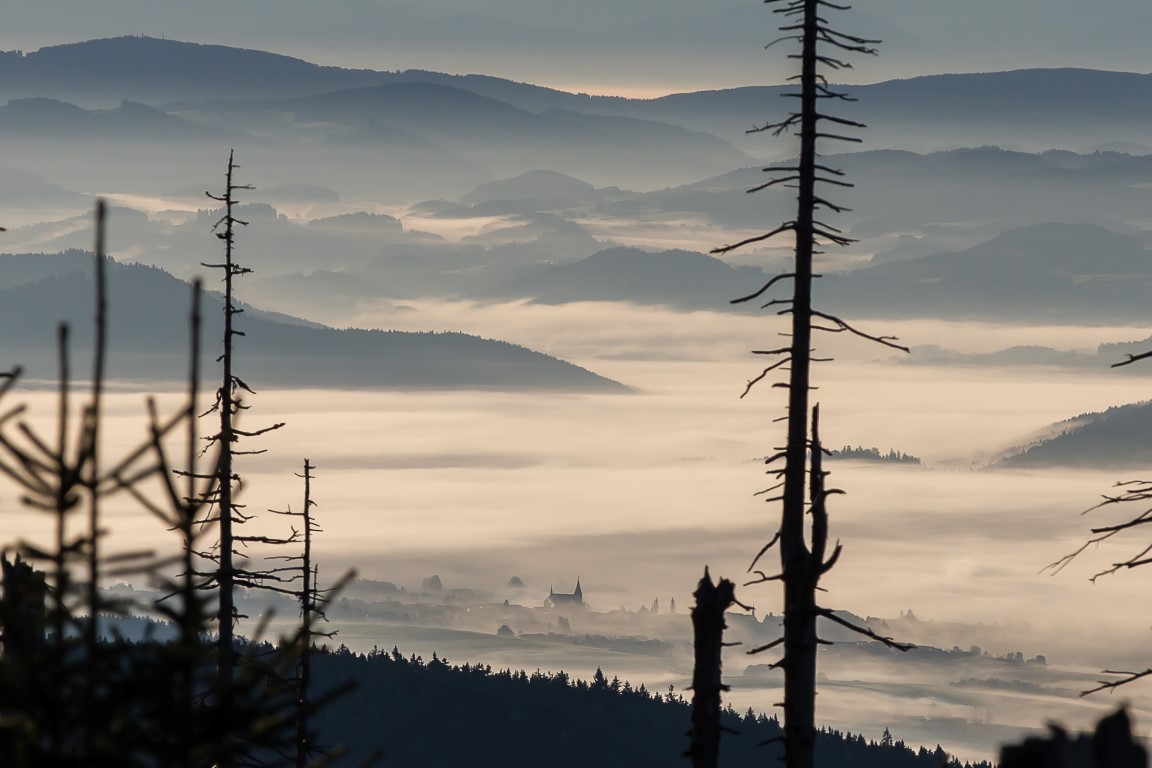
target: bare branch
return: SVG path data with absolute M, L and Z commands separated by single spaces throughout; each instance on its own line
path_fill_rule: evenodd
M 899 337 L 891 336 L 874 336 L 857 329 L 838 317 L 812 309 L 811 315 L 822 318 L 838 325 L 837 329 L 820 328 L 834 333 L 847 331 L 853 334 L 891 348 L 897 349 L 908 353 L 911 349 L 896 343 Z
M 750 655 L 756 654 L 779 646 L 784 643 L 784 638 L 782 637 L 765 645 L 759 646 L 749 650 L 746 653 Z
M 761 381 L 772 371 L 785 365 L 791 361 L 791 357 L 787 357 L 767 367 L 755 378 L 747 382 L 745 390 L 739 395 L 742 400 L 752 389 L 755 385 Z
M 765 234 L 745 239 L 734 244 L 722 246 L 711 250 L 710 254 L 717 255 L 721 255 L 732 251 L 749 244 L 766 240 L 776 235 L 789 230 L 795 231 L 795 222 L 788 222 Z
M 1127 359 L 1121 362 L 1112 364 L 1110 367 L 1115 368 L 1121 367 L 1152 357 L 1152 351 L 1136 354 L 1126 354 Z
M 1111 670 L 1103 670 L 1103 674 L 1125 675 L 1123 679 L 1115 681 L 1098 681 L 1097 687 L 1081 692 L 1079 696 L 1084 697 L 1105 690 L 1113 692 L 1120 687 L 1134 682 L 1148 676 L 1152 675 L 1152 669 L 1147 669 L 1141 672 Z
M 764 285 L 760 289 L 753 293 L 739 298 L 730 300 L 729 304 L 735 304 L 747 302 L 757 298 L 761 296 L 775 284 L 781 280 L 795 277 L 795 273 L 789 273 L 779 274 L 773 277 Z
M 883 644 L 892 649 L 904 652 L 916 647 L 915 644 L 898 642 L 889 637 L 879 635 L 867 627 L 862 627 L 836 615 L 834 611 L 823 608 L 817 608 L 818 614 L 853 631 Z
M 753 559 L 746 572 L 752 572 L 756 565 L 763 555 L 767 553 L 780 539 L 780 533 L 778 530 L 770 541 L 762 547 Z

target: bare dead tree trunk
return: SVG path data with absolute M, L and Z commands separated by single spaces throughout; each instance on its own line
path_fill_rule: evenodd
M 785 37 L 800 42 L 800 68 L 798 93 L 787 94 L 799 99 L 799 109 L 783 120 L 753 130 L 774 132 L 798 131 L 801 152 L 795 165 L 765 169 L 778 175 L 750 192 L 786 183 L 797 188 L 796 218 L 767 233 L 712 250 L 719 255 L 791 230 L 795 239 L 794 271 L 775 276 L 756 293 L 734 300 L 735 304 L 759 298 L 780 280 L 793 280 L 792 298 L 769 301 L 763 308 L 779 306 L 778 314 L 790 316 L 790 343 L 787 347 L 756 352 L 780 358 L 747 384 L 744 395 L 773 371 L 788 370 L 787 392 L 787 443 L 765 461 L 777 483 L 765 492 L 780 491 L 768 500 L 781 503 L 780 526 L 774 538 L 758 552 L 749 569 L 758 576 L 748 584 L 782 581 L 784 596 L 784 637 L 755 651 L 783 646 L 783 657 L 772 666 L 784 669 L 784 749 L 787 768 L 814 767 L 816 662 L 818 645 L 817 618 L 824 617 L 900 649 L 909 647 L 852 624 L 816 603 L 820 577 L 832 567 L 840 554 L 839 543 L 826 558 L 828 533 L 826 497 L 839 491 L 826 489 L 819 437 L 819 408 L 810 406 L 813 331 L 853 334 L 907 352 L 891 338 L 864 333 L 838 317 L 813 308 L 814 257 L 823 243 L 846 245 L 854 241 L 815 217 L 818 210 L 846 211 L 820 194 L 816 185 L 853 186 L 841 179 L 843 172 L 819 162 L 818 139 L 860 140 L 827 131 L 825 125 L 864 127 L 859 123 L 820 111 L 820 100 L 847 99 L 846 95 L 832 90 L 820 69 L 843 69 L 851 65 L 819 51 L 819 43 L 850 52 L 873 54 L 872 41 L 837 32 L 820 13 L 844 8 L 824 0 L 764 0 L 788 21 L 780 27 Z M 779 544 L 781 572 L 772 576 L 756 568 L 759 561 L 775 544 Z
M 784 747 L 788 768 L 810 768 L 814 764 L 816 656 L 816 613 L 815 590 L 818 577 L 813 570 L 811 553 L 805 543 L 805 495 L 808 443 L 808 425 L 811 354 L 811 291 L 813 262 L 816 137 L 816 1 L 806 0 L 804 9 L 802 61 L 799 178 L 791 333 L 791 373 L 788 388 L 788 420 L 780 543 L 784 593 Z
M 303 475 L 304 483 L 304 495 L 303 510 L 304 520 L 303 549 L 301 567 L 301 610 L 302 616 L 300 657 L 298 671 L 296 754 L 296 768 L 306 768 L 312 749 L 310 741 L 308 716 L 310 708 L 309 693 L 311 674 L 312 626 L 315 603 L 311 550 L 313 522 L 311 508 L 314 503 L 311 498 L 312 465 L 305 458 Z
M 227 697 L 235 662 L 233 629 L 236 616 L 234 597 L 233 484 L 233 418 L 235 414 L 233 361 L 232 356 L 234 335 L 233 318 L 239 310 L 233 305 L 233 280 L 239 269 L 233 261 L 235 224 L 245 224 L 234 217 L 235 191 L 249 186 L 239 186 L 234 183 L 234 153 L 230 152 L 226 175 L 225 194 L 221 197 L 210 196 L 225 204 L 224 231 L 217 234 L 225 242 L 225 260 L 223 265 L 225 290 L 223 347 L 222 356 L 222 381 L 218 396 L 219 420 L 219 439 L 221 450 L 217 495 L 219 541 L 218 582 L 218 622 L 220 661 L 221 696 Z
M 234 318 L 245 311 L 235 302 L 234 278 L 251 273 L 251 269 L 237 264 L 234 257 L 236 226 L 247 226 L 247 222 L 236 217 L 237 191 L 254 189 L 251 185 L 236 183 L 234 152 L 229 152 L 224 195 L 205 194 L 210 198 L 224 204 L 224 213 L 214 226 L 215 235 L 225 243 L 224 263 L 201 265 L 224 271 L 224 325 L 221 354 L 217 360 L 222 363 L 221 382 L 213 408 L 219 413 L 219 431 L 208 440 L 219 445 L 220 452 L 215 493 L 212 499 L 217 511 L 219 539 L 216 552 L 204 554 L 217 565 L 211 576 L 216 584 L 218 595 L 219 694 L 226 700 L 234 675 L 236 661 L 234 624 L 241 617 L 235 605 L 235 591 L 238 586 L 267 589 L 293 595 L 291 590 L 275 587 L 273 583 L 285 581 L 274 569 L 252 570 L 237 567 L 238 548 L 249 544 L 276 545 L 295 542 L 295 535 L 286 538 L 241 535 L 235 528 L 252 518 L 243 513 L 234 496 L 239 477 L 235 468 L 236 444 L 242 438 L 255 437 L 283 427 L 283 422 L 255 430 L 241 430 L 237 425 L 240 412 L 247 409 L 239 395 L 239 391 L 254 392 L 234 371 L 234 342 L 236 337 L 245 335 L 234 327 Z
M 694 631 L 695 660 L 692 687 L 692 742 L 686 755 L 692 758 L 693 768 L 717 768 L 721 731 L 721 695 L 729 688 L 721 682 L 723 633 L 727 626 L 723 615 L 735 602 L 734 583 L 724 578 L 714 585 L 706 568 L 694 594 L 696 602 L 691 614 Z
M 301 621 L 296 676 L 295 751 L 295 765 L 299 768 L 309 765 L 314 755 L 324 751 L 313 742 L 310 720 L 314 707 L 311 697 L 311 666 L 314 638 L 319 637 L 331 638 L 336 631 L 317 631 L 316 622 L 326 620 L 325 607 L 333 595 L 337 592 L 353 577 L 352 573 L 345 574 L 332 588 L 322 589 L 318 586 L 318 568 L 313 560 L 312 549 L 314 534 L 323 531 L 316 523 L 313 510 L 317 505 L 312 495 L 313 465 L 305 458 L 302 472 L 296 475 L 304 480 L 303 508 L 299 512 L 268 510 L 275 514 L 300 518 L 303 546 L 301 554 L 292 556 L 278 556 L 271 558 L 298 564 L 300 589 L 296 594 L 300 605 Z

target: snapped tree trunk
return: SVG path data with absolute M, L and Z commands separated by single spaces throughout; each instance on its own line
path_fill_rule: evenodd
M 696 603 L 691 613 L 694 632 L 694 662 L 692 712 L 692 742 L 686 755 L 692 758 L 693 768 L 717 768 L 721 731 L 721 695 L 729 688 L 721 682 L 723 634 L 727 626 L 723 615 L 735 602 L 734 583 L 724 578 L 714 584 L 706 568 L 694 594 Z

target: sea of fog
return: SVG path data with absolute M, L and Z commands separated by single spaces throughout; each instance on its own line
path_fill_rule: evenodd
M 317 467 L 313 487 L 322 533 L 314 550 L 326 575 L 354 567 L 362 577 L 412 585 L 435 573 L 446 585 L 499 593 L 514 575 L 525 581 L 538 604 L 551 586 L 567 591 L 578 576 L 594 612 L 677 600 L 683 619 L 703 568 L 741 581 L 752 556 L 774 531 L 779 510 L 754 495 L 769 483 L 759 460 L 781 442 L 782 391 L 763 385 L 741 400 L 740 393 L 761 364 L 747 350 L 777 345 L 773 320 L 615 305 L 492 305 L 414 304 L 407 312 L 359 319 L 366 325 L 459 328 L 516 341 L 571 360 L 634 387 L 631 394 L 289 390 L 256 381 L 242 425 L 249 430 L 284 420 L 287 426 L 258 439 L 264 453 L 239 459 L 247 512 L 300 507 L 303 487 L 295 474 L 306 457 Z M 895 617 L 911 609 L 920 620 L 955 624 L 955 645 L 978 644 L 995 653 L 1040 654 L 1075 678 L 1057 703 L 1021 694 L 980 707 L 949 702 L 949 682 L 922 677 L 914 690 L 893 691 L 899 667 L 870 670 L 826 664 L 819 714 L 823 722 L 876 735 L 887 725 L 909 742 L 939 741 L 964 756 L 990 755 L 997 741 L 1053 716 L 1083 725 L 1118 698 L 1076 699 L 1079 676 L 1107 666 L 1142 669 L 1147 663 L 1148 624 L 1143 573 L 1117 574 L 1092 585 L 1087 579 L 1137 544 L 1090 551 L 1058 575 L 1042 570 L 1084 540 L 1091 519 L 1080 516 L 1121 475 L 1084 471 L 990 471 L 983 468 L 990 456 L 1055 420 L 1147 397 L 1148 380 L 1105 371 L 1043 368 L 945 368 L 902 365 L 895 351 L 836 336 L 821 347 L 840 358 L 815 372 L 826 444 L 895 449 L 922 457 L 924 466 L 834 462 L 831 483 L 847 492 L 832 503 L 832 536 L 844 542 L 845 555 L 826 579 L 825 604 L 864 616 Z M 398 645 L 407 651 L 590 676 L 596 666 L 655 688 L 686 687 L 691 670 L 680 657 L 669 662 L 548 642 L 510 646 L 486 634 L 355 623 L 342 625 L 340 640 L 360 649 Z M 897 333 L 904 340 L 982 352 L 1024 342 L 1076 349 L 1147 334 L 1134 328 L 1013 328 L 928 322 L 869 323 L 869 330 Z M 171 547 L 170 533 L 124 498 L 108 505 L 109 550 Z M 107 398 L 109 459 L 146 436 L 141 385 L 125 385 Z M 729 662 L 735 704 L 768 709 L 778 696 L 770 680 L 740 676 L 748 662 L 734 650 Z M 45 540 L 46 521 L 23 509 L 10 486 L 0 496 L 8 539 Z M 54 410 L 53 394 L 33 388 L 7 396 L 29 404 L 29 421 L 48 430 Z M 762 615 L 780 609 L 777 586 L 740 588 L 739 597 Z M 171 385 L 159 385 L 161 410 L 174 408 L 181 397 Z M 280 524 L 269 515 L 253 527 Z

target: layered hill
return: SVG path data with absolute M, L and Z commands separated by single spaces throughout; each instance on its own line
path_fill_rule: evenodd
M 202 126 L 137 102 L 124 101 L 117 108 L 88 110 L 66 102 L 41 97 L 12 99 L 0 109 L 0 131 L 9 137 L 34 138 L 40 140 L 84 139 L 147 140 L 152 142 L 221 139 L 228 138 L 229 132 Z
M 0 101 L 8 100 L 8 117 L 0 111 L 0 128 L 11 123 L 17 130 L 0 131 L 0 149 L 28 156 L 43 143 L 64 136 L 84 139 L 63 151 L 91 155 L 90 143 L 118 144 L 116 155 L 105 148 L 86 165 L 96 171 L 102 160 L 122 179 L 134 176 L 132 164 L 140 137 L 155 141 L 217 136 L 249 156 L 256 152 L 299 167 L 301 177 L 332 186 L 339 175 L 367 191 L 385 182 L 392 191 L 445 188 L 454 183 L 473 186 L 489 177 L 546 167 L 568 172 L 583 170 L 605 177 L 624 172 L 634 179 L 646 175 L 656 183 L 672 183 L 750 162 L 751 158 L 718 137 L 644 116 L 583 112 L 576 98 L 541 109 L 527 108 L 468 89 L 468 78 L 419 78 L 404 74 L 322 67 L 297 59 L 256 51 L 128 36 L 50 47 L 26 54 L 11 52 L 0 55 Z M 167 166 L 182 166 L 180 151 L 162 158 Z M 310 152 L 300 152 L 300 143 L 310 144 Z M 51 162 L 36 156 L 37 166 Z
M 264 386 L 405 389 L 495 389 L 624 392 L 628 388 L 571 364 L 513 344 L 459 333 L 425 333 L 333 328 L 249 308 L 238 321 L 246 335 L 236 361 L 242 377 Z M 73 345 L 80 350 L 91 348 L 94 299 L 91 272 L 81 264 L 87 254 L 75 252 L 56 256 L 25 255 L 0 257 L 0 275 L 11 274 L 26 281 L 0 292 L 0 342 L 8 359 L 3 366 L 23 363 L 33 378 L 54 376 L 56 325 L 66 321 L 73 329 Z M 117 378 L 182 379 L 187 369 L 191 286 L 158 269 L 109 261 L 110 372 Z M 222 332 L 222 303 L 217 293 L 205 296 L 203 338 L 218 339 Z M 33 263 L 42 258 L 52 275 L 32 280 Z M 206 351 L 204 365 L 214 365 L 216 350 Z
M 212 96 L 294 96 L 382 82 L 383 73 L 323 67 L 292 57 L 253 50 L 136 36 L 99 39 L 46 47 L 23 54 L 10 53 L 0 57 L 0 98 L 40 96 L 77 101 L 86 105 L 104 105 L 125 98 L 153 102 L 183 98 L 200 98 Z
M 1085 413 L 1049 426 L 1031 439 L 1008 451 L 992 466 L 1004 468 L 1037 468 L 1068 467 L 1106 469 L 1145 469 L 1152 464 L 1152 443 L 1148 440 L 1152 432 L 1152 402 L 1146 401 L 1113 407 L 1101 412 Z
M 651 252 L 635 248 L 618 248 L 606 249 L 570 264 L 548 265 L 499 285 L 483 293 L 482 298 L 526 298 L 542 304 L 558 304 L 582 301 L 623 301 L 688 309 L 722 310 L 730 306 L 728 300 L 748 293 L 763 283 L 765 276 L 760 269 L 752 267 L 733 267 L 720 260 L 703 254 L 680 250 Z
M 533 112 L 564 110 L 603 116 L 619 116 L 671 123 L 691 130 L 711 132 L 750 151 L 771 152 L 761 137 L 744 137 L 745 129 L 771 120 L 786 86 L 759 86 L 675 94 L 651 100 L 581 95 L 483 75 L 455 75 L 417 70 L 386 72 L 319 66 L 297 58 L 259 51 L 143 37 L 117 37 L 47 47 L 26 54 L 10 53 L 0 56 L 0 99 L 40 96 L 107 108 L 126 98 L 152 104 L 189 99 L 286 98 L 389 84 L 445 85 Z M 1032 149 L 1093 147 L 1103 142 L 1147 143 L 1143 128 L 1152 114 L 1152 75 L 1065 68 L 914 77 L 850 87 L 857 103 L 840 105 L 844 116 L 868 122 L 870 142 L 880 145 L 925 149 L 991 143 L 1011 143 Z
M 1061 322 L 1073 317 L 1083 322 L 1138 322 L 1151 318 L 1146 298 L 1152 283 L 1152 253 L 1137 236 L 1117 233 L 1096 224 L 1049 223 L 1011 230 L 971 248 L 889 262 L 829 276 L 814 288 L 814 297 L 825 306 L 879 316 L 926 316 L 991 320 L 1027 320 L 1041 322 Z
M 1053 150 L 1031 153 L 991 146 L 976 146 L 921 154 L 904 150 L 870 150 L 825 156 L 828 166 L 844 171 L 848 180 L 860 188 L 831 191 L 832 199 L 853 209 L 836 216 L 837 226 L 847 227 L 856 238 L 909 234 L 984 236 L 1007 229 L 1053 221 L 1113 223 L 1139 220 L 1149 203 L 1148 183 L 1152 180 L 1152 156 L 1110 152 L 1077 153 Z M 640 216 L 647 212 L 703 215 L 725 227 L 739 229 L 764 227 L 768 222 L 787 220 L 795 203 L 788 189 L 767 189 L 750 196 L 746 191 L 772 178 L 763 167 L 746 167 L 673 187 L 619 198 L 602 206 L 605 212 L 618 217 Z M 929 255 L 930 242 L 909 247 L 909 255 Z

